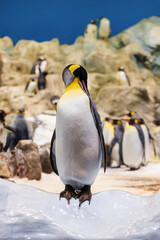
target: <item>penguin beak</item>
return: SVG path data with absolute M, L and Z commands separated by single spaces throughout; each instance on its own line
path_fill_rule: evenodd
M 88 94 L 88 91 L 86 86 L 84 80 L 82 80 L 82 84 L 84 89 L 87 94 Z

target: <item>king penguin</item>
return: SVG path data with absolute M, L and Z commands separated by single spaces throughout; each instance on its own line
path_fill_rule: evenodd
M 152 145 L 155 157 L 157 155 L 156 151 L 155 140 L 153 136 L 151 134 L 149 128 L 145 122 L 144 119 L 140 118 L 139 120 L 138 118 L 138 121 L 141 127 L 144 134 L 145 140 L 145 153 L 146 159 L 144 159 L 144 162 L 143 160 L 142 165 L 147 165 L 148 162 L 150 157 L 150 143 L 152 143 Z
M 129 120 L 125 120 L 129 123 L 125 128 L 123 136 L 122 147 L 123 160 L 124 164 L 132 169 L 138 169 L 142 164 L 143 160 L 145 157 L 145 140 L 144 135 L 142 129 L 139 124 L 137 119 L 127 119 Z
M 104 17 L 102 17 L 98 20 L 100 20 L 100 22 L 98 30 L 99 38 L 102 40 L 107 40 L 109 35 L 111 34 L 110 20 Z
M 122 147 L 122 143 L 124 131 L 124 128 L 121 120 L 117 119 L 112 119 L 113 124 L 114 128 L 114 137 L 111 142 L 108 149 L 109 153 L 109 161 L 111 166 L 115 167 L 119 167 L 123 164 Z
M 90 204 L 92 194 L 91 191 L 91 187 L 101 167 L 103 159 L 104 161 L 104 172 L 106 169 L 106 158 L 105 147 L 102 129 L 102 124 L 94 102 L 91 98 L 87 86 L 87 71 L 80 65 L 71 64 L 64 68 L 62 75 L 65 86 L 65 90 L 63 96 L 58 100 L 56 119 L 56 127 L 51 142 L 50 156 L 52 167 L 56 174 L 58 174 L 65 187 L 64 191 L 60 192 L 60 198 L 63 197 L 67 199 L 69 204 L 71 198 L 79 198 L 79 207 L 85 200 L 88 200 Z
M 104 139 L 106 150 L 107 156 L 108 154 L 107 161 L 108 159 L 107 165 L 110 166 L 109 155 L 109 151 L 108 153 L 109 147 L 109 146 L 114 137 L 114 127 L 112 123 L 110 122 L 112 121 L 111 117 L 106 117 L 105 119 L 104 117 L 103 126 L 103 133 Z
M 12 151 L 19 141 L 25 139 L 29 139 L 29 134 L 28 127 L 26 121 L 24 117 L 25 112 L 24 109 L 19 109 L 18 111 L 17 109 L 17 114 L 15 118 L 13 120 L 11 126 L 13 128 L 14 132 L 12 132 L 7 135 L 7 139 L 5 147 L 4 146 L 4 151 L 7 151 L 9 147 L 11 152 Z
M 39 72 L 39 67 L 41 70 L 41 72 L 44 72 L 47 64 L 47 58 L 46 58 L 42 56 L 43 57 L 38 58 L 34 63 L 31 70 L 31 74 L 37 74 L 38 76 Z
M 123 66 L 119 66 L 121 67 L 118 67 L 118 71 L 119 79 L 121 80 L 121 84 L 124 85 L 126 85 L 131 86 L 131 82 Z

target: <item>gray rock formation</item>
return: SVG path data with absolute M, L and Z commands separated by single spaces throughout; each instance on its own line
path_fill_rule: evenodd
M 107 41 L 79 36 L 76 40 L 74 44 L 70 45 L 65 44 L 61 45 L 57 39 L 53 39 L 49 41 L 39 43 L 35 41 L 20 40 L 14 47 L 11 39 L 7 37 L 0 39 L 0 106 L 2 108 L 11 114 L 6 117 L 9 123 L 15 110 L 23 105 L 26 109 L 26 116 L 35 116 L 47 110 L 52 110 L 53 107 L 50 101 L 51 96 L 56 95 L 61 96 L 64 90 L 64 86 L 61 75 L 62 71 L 67 64 L 74 63 L 83 65 L 88 70 L 88 79 L 90 92 L 92 97 L 98 105 L 98 109 L 102 117 L 110 113 L 120 116 L 123 110 L 132 109 L 135 111 L 139 111 L 146 120 L 156 117 L 160 117 L 159 111 L 160 105 L 159 97 L 160 85 L 159 77 L 160 77 L 159 43 L 160 29 L 160 18 L 156 17 L 145 19 L 114 37 L 111 38 Z M 34 97 L 30 98 L 24 93 L 24 89 L 27 82 L 31 76 L 30 71 L 32 65 L 35 60 L 42 55 L 47 57 L 48 84 L 46 89 L 38 92 Z M 127 86 L 122 85 L 117 75 L 117 66 L 123 66 L 130 78 L 131 84 L 131 89 Z M 120 99 L 127 97 L 127 104 Z M 108 92 L 112 90 L 114 94 Z M 143 106 L 144 102 L 147 109 Z M 148 100 L 146 102 L 146 95 Z
M 35 180 L 40 180 L 41 178 L 41 174 L 42 170 L 41 166 L 39 150 L 37 144 L 35 143 L 31 140 L 21 140 L 17 145 L 15 151 L 15 157 L 17 168 L 17 175 L 20 177 L 26 177 L 30 180 L 37 179 Z
M 10 159 L 8 154 L 4 152 L 0 152 L 0 177 L 5 178 L 9 178 L 13 176 L 10 170 Z
M 43 145 L 42 146 L 41 145 L 39 149 L 40 155 L 40 159 L 42 167 L 42 172 L 47 173 L 51 173 L 53 171 L 50 161 L 50 143 L 47 143 Z

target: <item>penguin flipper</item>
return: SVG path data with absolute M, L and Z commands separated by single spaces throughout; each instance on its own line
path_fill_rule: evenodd
M 109 146 L 108 152 L 109 154 L 109 165 L 111 165 L 111 156 L 113 148 L 118 141 L 116 137 L 116 135 L 112 140 Z
M 140 125 L 138 124 L 133 125 L 135 126 L 138 132 L 140 140 L 142 144 L 143 152 L 144 160 L 145 158 L 145 141 L 144 134 Z
M 56 162 L 55 147 L 56 136 L 56 132 L 55 129 L 51 140 L 50 153 L 50 161 L 54 172 L 58 175 L 59 175 Z
M 119 151 L 120 161 L 120 165 L 124 164 L 123 163 L 122 147 L 122 143 L 124 131 L 124 128 L 122 124 L 119 124 L 117 130 L 115 131 L 117 139 L 118 139 L 119 147 Z
M 14 143 L 15 139 L 15 134 L 13 133 L 8 133 L 7 136 L 6 143 L 4 149 L 5 153 L 8 149 L 9 147 L 11 152 L 12 151 L 15 145 Z
M 91 111 L 95 125 L 97 129 L 100 140 L 101 145 L 102 149 L 102 153 L 104 162 L 104 172 L 106 171 L 107 163 L 106 151 L 104 139 L 103 134 L 102 127 L 102 123 L 98 112 L 96 106 L 94 102 L 91 98 L 92 97 L 88 96 L 90 101 L 90 105 Z
M 127 74 L 126 76 L 127 80 L 129 86 L 131 86 L 131 83 L 129 78 Z
M 25 91 L 28 89 L 28 88 L 30 81 L 27 82 L 24 92 Z
M 4 129 L 5 128 L 10 131 L 15 133 L 16 132 L 15 128 L 12 127 L 7 125 L 4 125 Z
M 147 123 L 144 123 L 147 129 L 149 137 L 149 139 L 152 143 L 154 153 L 155 157 L 157 155 L 156 150 L 155 144 L 155 140 L 151 134 L 149 129 L 147 125 L 145 124 Z

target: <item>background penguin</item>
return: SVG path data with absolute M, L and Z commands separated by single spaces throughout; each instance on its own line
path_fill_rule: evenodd
M 114 127 L 112 123 L 110 122 L 112 121 L 111 117 L 106 117 L 103 122 L 103 133 L 106 150 L 106 154 L 107 152 L 108 158 L 107 165 L 110 166 L 109 157 L 108 152 L 109 146 L 114 137 Z
M 45 71 L 43 72 L 42 73 L 41 69 L 39 69 L 38 84 L 38 89 L 41 90 L 45 89 L 46 87 L 47 82 L 46 77 L 46 75 L 49 73 Z
M 80 205 L 87 200 L 90 202 L 92 194 L 90 189 L 101 167 L 102 159 L 104 159 L 104 169 L 106 169 L 106 161 L 105 148 L 100 117 L 97 111 L 95 104 L 91 98 L 87 86 L 87 72 L 82 66 L 73 64 L 67 66 L 64 70 L 62 76 L 66 88 L 63 95 L 58 102 L 56 120 L 56 128 L 52 138 L 50 154 L 52 166 L 55 173 L 59 174 L 60 178 L 65 185 L 65 190 L 60 193 L 60 198 L 62 197 L 66 198 L 69 202 L 72 197 L 79 198 Z M 54 143 L 55 145 L 55 153 L 54 150 Z
M 14 132 L 8 134 L 7 136 L 7 140 L 6 144 L 4 148 L 4 151 L 7 151 L 9 147 L 11 152 L 20 140 L 27 139 L 29 139 L 29 133 L 27 124 L 25 119 L 24 118 L 24 113 L 25 115 L 24 109 L 19 109 L 16 116 L 13 120 L 11 125 L 14 130 Z
M 141 118 L 139 119 L 138 120 L 138 121 L 142 129 L 144 135 L 145 141 L 145 157 L 142 162 L 142 165 L 145 165 L 143 166 L 147 165 L 148 162 L 150 157 L 150 142 L 151 138 L 153 141 L 153 137 L 152 139 L 148 128 L 144 122 L 145 121 Z
M 39 67 L 41 70 L 41 72 L 44 72 L 47 64 L 47 59 L 45 57 L 41 57 L 37 59 L 34 63 L 31 70 L 31 74 L 37 74 L 38 76 L 39 72 Z
M 5 126 L 5 117 L 7 114 L 4 110 L 0 109 L 0 152 L 4 151 L 3 150 L 4 144 L 5 146 L 7 132 Z
M 121 84 L 124 84 L 122 85 L 127 84 L 129 86 L 131 86 L 131 82 L 126 72 L 125 71 L 124 67 L 123 66 L 119 66 L 121 67 L 118 67 L 118 77 L 121 81 Z
M 124 115 L 127 116 L 133 119 L 140 119 L 142 117 L 140 117 L 138 112 L 134 111 L 130 111 L 126 114 Z
M 54 95 L 56 96 L 52 96 L 51 99 L 50 99 L 52 104 L 53 104 L 55 112 L 56 110 L 57 112 L 57 105 L 60 98 L 58 95 Z
M 6 140 L 8 132 L 14 132 L 14 129 L 11 127 L 5 124 L 5 118 L 8 113 L 7 114 L 4 110 L 0 109 L 0 152 L 4 151 L 4 147 L 6 143 Z
M 25 89 L 25 91 L 28 96 L 33 97 L 37 92 L 37 78 L 31 78 L 27 83 Z
M 111 34 L 110 20 L 104 17 L 102 17 L 98 20 L 100 20 L 99 28 L 98 29 L 99 39 L 103 40 L 107 40 L 109 35 Z
M 87 26 L 85 30 L 84 35 L 85 37 L 92 38 L 96 39 L 97 37 L 97 24 L 96 26 L 98 19 L 94 19 L 96 20 L 91 20 L 89 24 Z
M 110 165 L 115 167 L 119 167 L 123 164 L 122 147 L 122 143 L 124 131 L 124 128 L 121 120 L 117 119 L 112 119 L 113 124 L 114 128 L 114 137 L 111 142 L 109 146 L 109 159 Z M 115 164 L 116 162 L 116 165 L 112 165 Z
M 157 148 L 157 152 L 159 159 L 160 157 L 160 120 L 154 120 L 151 122 L 157 126 L 153 128 L 153 133 Z
M 137 119 L 127 119 L 129 120 L 124 120 L 129 122 L 129 125 L 126 126 L 124 131 L 122 144 L 122 148 L 123 160 L 124 164 L 132 169 L 138 169 L 141 165 L 143 161 L 143 158 L 145 158 L 145 140 L 144 135 L 142 129 L 139 124 Z
M 147 125 L 144 120 L 140 117 L 139 113 L 134 111 L 129 111 L 129 113 L 125 115 L 133 119 L 138 119 L 138 124 L 139 122 L 140 126 L 142 129 L 145 139 L 146 145 L 145 143 L 145 148 L 146 160 L 145 158 L 142 164 L 145 165 L 147 164 L 150 156 L 150 143 L 152 143 L 154 154 L 156 157 L 156 149 L 154 139 L 151 134 Z

